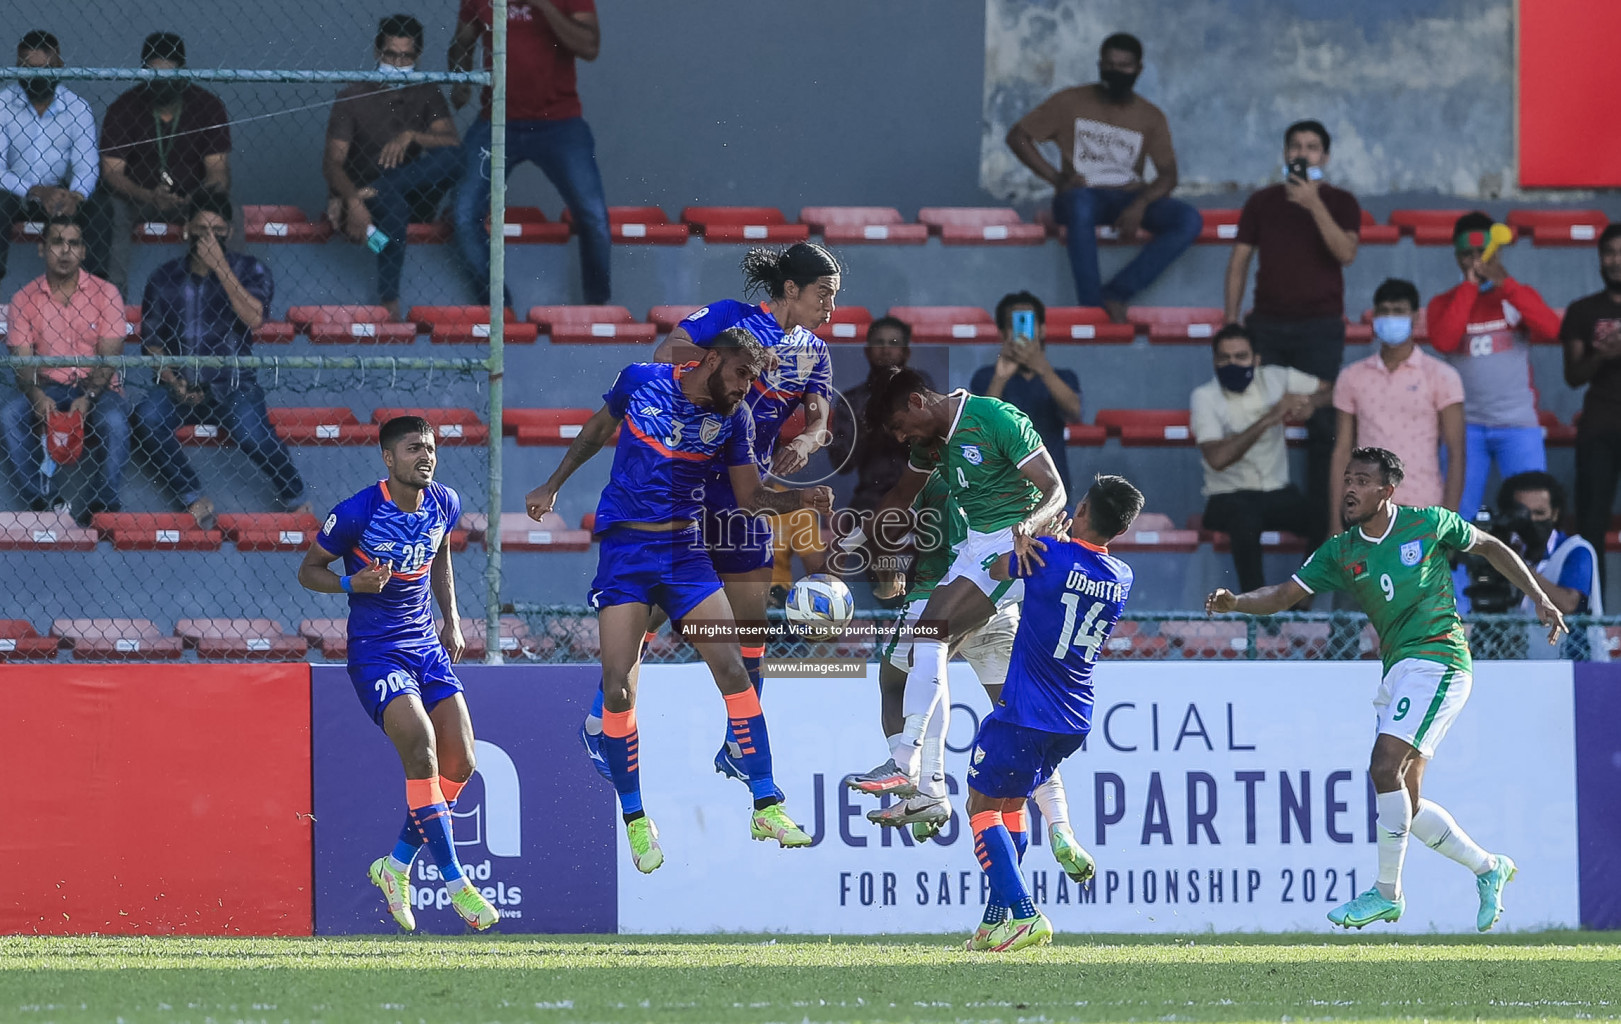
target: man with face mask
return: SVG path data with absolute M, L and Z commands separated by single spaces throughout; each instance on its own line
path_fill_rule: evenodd
M 101 170 L 105 188 L 110 191 L 113 211 L 108 277 L 122 292 L 126 289 L 132 230 L 134 223 L 178 223 L 183 219 L 190 196 L 201 189 L 229 194 L 231 137 L 228 112 L 217 95 L 194 84 L 177 80 L 154 80 L 135 85 L 115 99 L 104 116 L 101 147 Z M 180 34 L 156 31 L 145 38 L 141 48 L 141 67 L 157 71 L 177 70 L 186 67 L 186 47 Z
M 1568 535 L 1556 528 L 1565 506 L 1564 489 L 1556 478 L 1546 472 L 1532 471 L 1513 475 L 1503 480 L 1498 494 L 1497 507 L 1503 517 L 1518 517 L 1522 522 L 1515 536 L 1524 545 L 1515 549 L 1531 568 L 1534 576 L 1555 606 L 1565 615 L 1603 615 L 1602 591 L 1599 582 L 1597 555 L 1592 545 L 1579 535 Z M 1527 599 L 1522 605 L 1523 610 L 1534 613 L 1534 605 Z
M 84 227 L 86 252 L 82 269 L 95 276 L 106 277 L 106 205 L 95 195 L 99 179 L 96 126 L 89 104 L 59 82 L 50 79 L 22 77 L 0 90 L 0 232 L 0 279 L 6 274 L 10 243 L 10 225 L 21 218 L 39 223 L 56 216 L 76 217 Z M 44 30 L 31 30 L 18 43 L 17 62 L 20 67 L 57 68 L 64 66 L 56 36 Z
M 1203 218 L 1191 205 L 1169 198 L 1178 181 L 1176 158 L 1164 112 L 1133 91 L 1142 67 L 1142 43 L 1132 35 L 1118 32 L 1104 40 L 1099 54 L 1099 82 L 1061 90 L 1026 115 L 1007 132 L 1006 143 L 1017 158 L 1054 189 L 1053 212 L 1056 220 L 1067 227 L 1067 244 L 1079 305 L 1105 308 L 1113 322 L 1124 323 L 1130 298 L 1150 285 L 1199 235 Z M 1098 264 L 1096 228 L 1112 226 L 1123 241 L 1134 241 L 1140 226 L 1153 236 L 1107 284 L 1102 284 Z M 1055 169 L 1037 146 L 1044 141 L 1058 144 L 1061 164 Z M 1152 160 L 1156 176 L 1152 182 L 1143 181 L 1145 158 Z
M 1576 512 L 1578 532 L 1594 547 L 1603 574 L 1603 553 L 1618 480 L 1621 476 L 1621 222 L 1606 226 L 1598 241 L 1599 263 L 1603 289 L 1572 302 L 1566 310 L 1559 334 L 1563 347 L 1565 382 L 1573 388 L 1587 387 L 1577 427 L 1576 454 Z
M 333 195 L 331 213 L 334 225 L 355 242 L 365 242 L 378 256 L 378 301 L 397 319 L 408 226 L 414 214 L 419 221 L 435 221 L 441 200 L 452 190 L 460 173 L 462 156 L 450 109 L 438 86 L 430 83 L 400 84 L 356 83 L 340 91 L 329 120 L 322 170 Z M 394 76 L 414 72 L 424 46 L 424 26 L 414 17 L 398 13 L 381 19 L 375 38 L 376 71 Z
M 1305 496 L 1289 480 L 1283 423 L 1301 422 L 1330 399 L 1330 384 L 1295 369 L 1260 364 L 1247 331 L 1238 324 L 1225 326 L 1213 340 L 1215 378 L 1193 390 L 1190 403 L 1191 428 L 1204 463 L 1206 505 L 1203 520 L 1205 528 L 1228 533 L 1241 592 L 1255 589 L 1263 584 L 1262 533 L 1273 530 L 1300 533 L 1320 543 L 1322 533 L 1309 514 Z

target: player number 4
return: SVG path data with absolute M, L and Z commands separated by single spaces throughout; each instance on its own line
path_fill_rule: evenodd
M 1100 654 L 1109 623 L 1098 619 L 1099 614 L 1105 607 L 1104 602 L 1094 602 L 1077 627 L 1077 617 L 1079 610 L 1080 595 L 1067 591 L 1061 598 L 1065 608 L 1065 616 L 1060 638 L 1054 649 L 1052 656 L 1056 659 L 1063 659 L 1071 646 L 1083 652 L 1083 661 L 1094 664 Z
M 962 467 L 958 466 L 955 469 L 959 486 L 963 489 L 969 489 L 969 483 Z
M 1387 602 L 1393 601 L 1394 597 L 1394 584 L 1390 575 L 1387 573 L 1381 575 L 1380 580 L 1380 584 Z

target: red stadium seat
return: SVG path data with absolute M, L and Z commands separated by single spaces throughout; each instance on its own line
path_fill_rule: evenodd
M 1124 446 L 1193 446 L 1189 415 L 1187 409 L 1150 410 L 1146 409 L 1104 409 L 1097 412 L 1094 419 L 1096 424 L 1108 428 L 1111 435 L 1119 437 Z
M 691 237 L 691 230 L 686 223 L 672 223 L 661 208 L 653 206 L 627 207 L 613 206 L 608 208 L 611 240 L 625 244 L 647 244 L 684 245 Z M 561 218 L 564 223 L 572 224 L 572 212 L 565 209 Z
M 280 344 L 293 342 L 299 330 L 292 323 L 265 321 L 252 332 L 253 342 L 261 344 Z
M 1203 220 L 1203 226 L 1197 241 L 1204 244 L 1228 244 L 1236 239 L 1241 210 L 1235 209 L 1200 209 Z
M 498 621 L 499 635 L 499 650 L 507 657 L 527 657 L 535 651 L 535 643 L 526 622 L 517 615 L 502 615 Z M 462 631 L 466 649 L 463 656 L 464 661 L 479 661 L 485 658 L 487 651 L 487 623 L 482 616 L 473 617 L 463 616 L 462 621 Z
M 1280 531 L 1264 531 L 1261 536 L 1261 544 L 1265 551 L 1300 553 L 1306 550 L 1306 541 L 1298 535 Z M 1189 517 L 1188 528 L 1199 532 L 1202 542 L 1211 543 L 1217 552 L 1227 553 L 1232 549 L 1229 534 L 1204 529 L 1202 515 L 1196 515 Z
M 434 428 L 436 439 L 441 446 L 486 445 L 489 439 L 489 429 L 474 409 L 459 407 L 432 407 L 424 408 L 380 407 L 373 410 L 371 421 L 379 427 L 391 419 L 401 416 L 418 416 L 428 421 Z
M 109 513 L 96 513 L 92 518 L 92 527 L 113 544 L 114 550 L 173 551 L 217 551 L 225 538 L 219 529 L 204 530 L 198 527 L 194 518 L 187 513 Z
M 1137 518 L 1130 531 L 1110 543 L 1111 550 L 1189 552 L 1196 550 L 1200 541 L 1198 531 L 1176 529 L 1170 517 L 1159 513 L 1143 513 Z
M 313 647 L 318 648 L 327 660 L 340 661 L 346 660 L 347 650 L 347 619 L 340 617 L 310 618 L 301 620 L 298 630 L 299 634 Z
M 760 241 L 782 243 L 805 241 L 809 236 L 809 228 L 802 224 L 789 224 L 781 210 L 773 207 L 688 206 L 682 209 L 679 218 L 709 243 L 730 243 Z
M 245 205 L 241 208 L 246 241 L 272 243 L 324 243 L 333 233 L 330 223 L 323 218 L 312 222 L 300 207 L 288 205 Z
M 1143 623 L 1128 620 L 1117 623 L 1105 645 L 1105 650 L 1113 657 L 1132 660 L 1154 659 L 1163 657 L 1167 646 L 1166 640 L 1158 635 L 1151 635 L 1145 631 Z
M 591 534 L 584 530 L 569 528 L 565 520 L 555 512 L 547 512 L 539 523 L 523 515 L 502 515 L 500 528 L 501 544 L 504 551 L 582 551 L 590 549 Z
M 1207 343 L 1224 324 L 1224 311 L 1218 307 L 1159 307 L 1133 306 L 1128 309 L 1128 319 L 1140 331 L 1147 334 L 1151 342 L 1164 343 Z
M 1204 621 L 1163 622 L 1159 624 L 1159 634 L 1168 641 L 1168 656 L 1202 660 L 1239 658 L 1244 656 L 1248 648 L 1248 624 L 1241 621 L 1219 621 Z M 1110 544 L 1112 550 L 1120 542 L 1116 541 Z
M 131 342 L 138 342 L 140 338 L 142 315 L 142 309 L 140 305 L 125 305 L 124 312 L 126 326 L 125 331 L 126 339 Z
M 369 305 L 318 305 L 289 307 L 286 319 L 316 344 L 412 343 L 417 336 L 418 328 L 414 322 L 401 323 L 391 322 L 386 307 Z
M 826 343 L 853 343 L 864 344 L 869 326 L 874 318 L 865 306 L 838 306 L 827 323 L 816 329 L 814 333 Z
M 1299 661 L 1305 659 L 1318 659 L 1326 657 L 1331 630 L 1330 624 L 1325 622 L 1283 622 L 1278 625 L 1279 632 L 1275 636 L 1261 630 L 1254 641 L 1260 659 Z
M 508 207 L 504 213 L 503 236 L 508 244 L 558 244 L 567 242 L 571 233 L 570 224 L 549 221 L 543 211 L 534 207 Z
M 437 306 L 412 306 L 407 313 L 407 319 L 416 323 L 420 332 L 427 333 L 434 344 L 484 344 L 488 343 L 491 321 L 490 307 L 475 305 Z M 538 336 L 538 329 L 532 324 L 520 322 L 512 309 L 505 309 L 503 320 L 503 338 L 506 343 L 533 343 Z
M 26 620 L 14 619 L 0 620 L 0 662 L 31 660 L 55 660 L 60 647 L 59 640 L 49 637 L 41 637 L 33 625 Z
M 183 642 L 177 637 L 164 636 L 150 620 L 142 618 L 61 618 L 53 622 L 49 635 L 59 638 L 64 646 L 71 650 L 76 660 L 110 661 L 117 660 L 144 661 L 178 661 L 183 654 Z
M 0 550 L 11 551 L 35 550 L 40 551 L 93 551 L 100 538 L 96 530 L 78 527 L 71 515 L 54 512 L 0 512 Z
M 647 320 L 657 328 L 658 333 L 667 333 L 671 331 L 690 315 L 703 307 L 695 305 L 657 305 L 650 309 Z
M 441 244 L 452 241 L 454 237 L 454 225 L 449 219 L 428 223 L 408 223 L 406 238 L 408 245 Z
M 912 327 L 914 343 L 1000 343 L 1000 335 L 989 312 L 980 307 L 960 306 L 899 306 L 890 308 L 889 313 Z
M 1391 212 L 1390 223 L 1399 227 L 1413 238 L 1415 244 L 1422 245 L 1452 246 L 1454 239 L 1453 230 L 1456 220 L 1468 211 L 1459 209 L 1449 210 L 1396 210 Z
M 315 516 L 309 513 L 228 513 L 217 516 L 218 526 L 226 539 L 234 544 L 238 551 L 271 551 L 286 552 L 306 550 L 321 526 Z
M 515 437 L 519 446 L 567 446 L 579 435 L 581 427 L 589 420 L 595 410 L 586 408 L 530 409 L 506 408 L 503 412 L 503 431 L 506 436 Z M 609 444 L 617 443 L 617 432 Z
M 622 306 L 553 305 L 530 307 L 527 320 L 549 335 L 553 343 L 586 343 L 641 344 L 653 341 L 659 332 L 655 324 L 635 321 L 628 309 Z
M 1047 233 L 1044 225 L 1025 223 L 1014 209 L 1005 207 L 933 207 L 920 209 L 917 221 L 928 226 L 930 233 L 939 236 L 943 244 L 952 245 L 1039 245 L 1045 241 Z
M 847 207 L 826 206 L 801 208 L 799 222 L 808 226 L 811 232 L 821 235 L 827 244 L 922 244 L 928 238 L 929 228 L 926 224 L 907 224 L 897 209 L 892 207 Z
M 310 644 L 303 636 L 287 634 L 280 623 L 272 619 L 188 618 L 176 622 L 175 634 L 186 647 L 194 649 L 200 659 L 238 661 L 253 660 L 276 661 L 303 661 Z
M 131 240 L 137 243 L 157 244 L 182 242 L 183 238 L 183 226 L 179 223 L 168 223 L 161 221 L 143 221 L 133 223 L 131 227 Z
M 1578 428 L 1573 424 L 1568 425 L 1561 423 L 1557 415 L 1549 410 L 1538 410 L 1539 422 L 1543 429 L 1545 445 L 1549 447 L 1574 447 Z
M 1397 244 L 1403 230 L 1396 223 L 1380 225 L 1368 210 L 1364 209 L 1361 212 L 1361 225 L 1359 229 L 1359 243 L 1364 244 Z
M 1132 323 L 1114 324 L 1102 309 L 1091 307 L 1047 307 L 1045 320 L 1046 340 L 1050 343 L 1081 342 L 1130 342 L 1136 336 L 1136 328 Z
M 1104 445 L 1108 435 L 1108 427 L 1100 425 L 1090 425 L 1082 423 L 1072 423 L 1065 426 L 1064 433 L 1067 446 L 1074 447 L 1095 447 Z
M 362 424 L 351 409 L 342 407 L 313 407 L 309 408 L 268 408 L 269 419 L 284 443 L 295 445 L 347 446 L 376 445 L 378 437 L 377 427 L 370 424 Z
M 1607 217 L 1601 210 L 1512 210 L 1507 216 L 1506 223 L 1523 235 L 1530 232 L 1535 246 L 1585 246 L 1594 244 L 1609 222 Z
M 15 221 L 10 228 L 12 243 L 36 243 L 40 240 L 44 226 L 44 222 L 40 220 Z

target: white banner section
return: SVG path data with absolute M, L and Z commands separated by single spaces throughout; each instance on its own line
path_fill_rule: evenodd
M 1063 764 L 1074 833 L 1098 860 L 1094 884 L 1078 888 L 1055 866 L 1039 824 L 1022 868 L 1033 897 L 1061 931 L 1136 932 L 1328 930 L 1324 912 L 1372 885 L 1376 870 L 1374 815 L 1366 768 L 1373 739 L 1378 663 L 1229 662 L 1191 664 L 1109 662 L 1099 666 L 1096 709 L 1088 745 Z M 989 701 L 967 665 L 953 663 L 949 782 L 958 815 L 936 841 L 918 843 L 864 819 L 878 801 L 843 789 L 841 779 L 885 760 L 875 671 L 869 680 L 768 681 L 763 698 L 779 784 L 790 812 L 817 840 L 810 849 L 784 850 L 749 838 L 749 793 L 711 768 L 725 728 L 724 706 L 704 666 L 645 666 L 639 695 L 640 764 L 645 806 L 660 830 L 667 861 L 653 875 L 638 875 L 619 841 L 620 931 L 644 933 L 729 931 L 812 933 L 966 932 L 976 924 L 986 892 L 964 816 L 967 751 Z M 1484 848 L 1514 857 L 1521 874 L 1506 890 L 1502 928 L 1577 927 L 1578 912 L 1572 672 L 1569 663 L 1479 663 L 1472 697 L 1422 779 L 1425 796 L 1444 806 Z M 1470 872 L 1414 840 L 1406 860 L 1407 912 L 1394 931 L 1470 932 L 1475 929 L 1476 885 Z

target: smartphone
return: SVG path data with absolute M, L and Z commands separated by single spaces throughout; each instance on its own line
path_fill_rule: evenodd
M 1015 340 L 1034 341 L 1036 332 L 1035 315 L 1034 310 L 1016 310 L 1011 314 L 1012 335 Z

